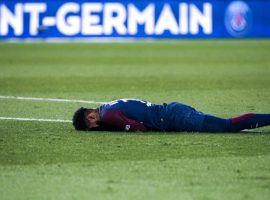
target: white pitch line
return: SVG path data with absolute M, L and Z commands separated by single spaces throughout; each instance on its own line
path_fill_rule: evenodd
M 43 101 L 60 102 L 70 102 L 77 103 L 94 104 L 104 104 L 108 102 L 89 101 L 83 100 L 67 99 L 51 98 L 42 98 L 30 97 L 26 97 L 10 96 L 0 96 L 0 99 L 11 99 L 22 100 L 39 101 Z
M 58 122 L 65 123 L 69 123 L 73 122 L 71 120 L 55 119 L 44 119 L 28 118 L 22 118 L 6 117 L 0 117 L 0 120 L 9 120 L 24 121 L 32 121 L 47 122 Z

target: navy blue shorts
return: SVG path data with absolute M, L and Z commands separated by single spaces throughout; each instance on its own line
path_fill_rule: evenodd
M 165 131 L 174 131 L 178 132 L 181 131 L 196 132 L 201 131 L 202 125 L 205 117 L 204 113 L 200 112 L 189 106 L 181 103 L 175 102 L 171 103 L 169 103 L 166 108 L 165 116 L 166 120 L 165 127 L 164 126 Z

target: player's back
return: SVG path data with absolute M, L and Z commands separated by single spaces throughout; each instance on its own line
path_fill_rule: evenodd
M 148 129 L 155 130 L 162 130 L 163 128 L 163 117 L 164 109 L 166 106 L 166 104 L 162 105 L 157 105 L 146 101 L 134 99 L 119 99 L 103 105 L 100 107 L 100 111 L 101 117 L 108 110 L 120 110 L 125 116 L 129 118 L 143 123 Z

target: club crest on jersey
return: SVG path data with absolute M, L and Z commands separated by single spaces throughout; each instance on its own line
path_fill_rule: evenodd
M 126 125 L 125 127 L 125 131 L 129 131 L 130 127 L 130 125 Z
M 232 1 L 228 6 L 225 12 L 225 26 L 229 34 L 235 37 L 242 37 L 246 35 L 247 35 L 251 28 L 252 24 L 252 12 L 248 5 L 243 1 Z

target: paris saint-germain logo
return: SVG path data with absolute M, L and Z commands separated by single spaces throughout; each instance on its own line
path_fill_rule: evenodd
M 246 35 L 247 35 L 251 28 L 252 24 L 252 14 L 251 10 L 247 4 L 248 3 L 246 3 L 242 1 L 232 1 L 228 6 L 225 13 L 225 25 L 227 30 L 229 34 L 235 37 L 242 37 Z

